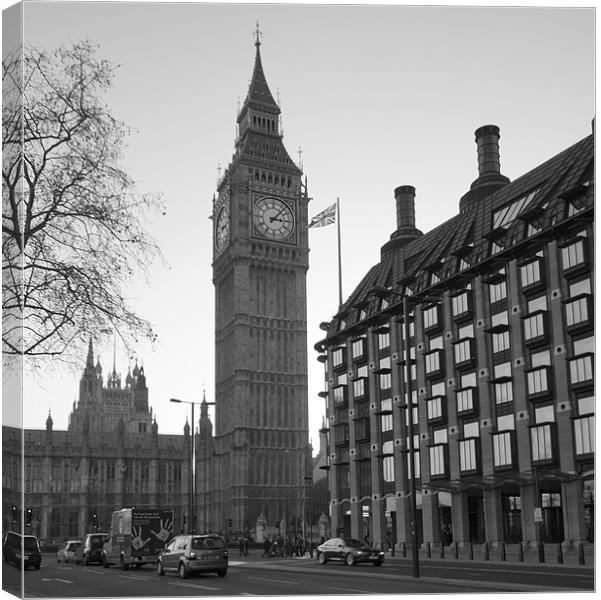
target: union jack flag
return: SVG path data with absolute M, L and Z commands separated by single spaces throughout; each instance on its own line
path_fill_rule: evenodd
M 321 212 L 314 216 L 308 226 L 309 228 L 314 227 L 323 227 L 331 224 L 336 221 L 336 202 Z

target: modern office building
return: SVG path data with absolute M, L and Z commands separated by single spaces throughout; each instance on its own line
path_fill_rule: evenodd
M 594 516 L 594 337 L 593 320 L 594 268 L 594 133 L 511 182 L 500 171 L 498 127 L 489 124 L 476 130 L 479 176 L 459 201 L 457 214 L 425 235 L 416 228 L 415 188 L 403 185 L 395 190 L 397 227 L 381 250 L 381 261 L 371 268 L 332 320 L 321 325 L 328 333 L 315 347 L 325 365 L 331 528 L 377 544 L 410 542 L 411 473 L 410 462 L 413 450 L 417 537 L 420 542 L 441 543 L 542 541 L 572 543 L 592 541 Z
M 300 169 L 291 159 L 282 141 L 280 110 L 268 87 L 262 67 L 258 30 L 254 68 L 247 96 L 237 117 L 238 133 L 233 157 L 218 185 L 212 208 L 214 231 L 213 280 L 215 288 L 215 430 L 213 439 L 201 441 L 199 472 L 209 472 L 208 478 L 199 478 L 199 503 L 209 507 L 210 522 L 242 531 L 254 526 L 258 519 L 272 526 L 276 523 L 286 526 L 304 519 L 307 491 L 311 481 L 312 462 L 308 436 L 306 274 L 308 267 L 307 209 L 309 200 Z

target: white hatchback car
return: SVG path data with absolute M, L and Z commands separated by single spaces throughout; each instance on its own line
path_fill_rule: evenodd
M 62 562 L 60 561 L 68 562 L 75 559 L 75 553 L 77 549 L 81 546 L 81 540 L 68 540 L 61 545 L 57 552 L 57 562 Z

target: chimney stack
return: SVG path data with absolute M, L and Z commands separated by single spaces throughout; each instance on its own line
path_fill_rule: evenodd
M 479 177 L 472 183 L 469 191 L 460 199 L 460 211 L 464 210 L 474 202 L 491 194 L 507 184 L 510 180 L 500 173 L 499 143 L 500 133 L 499 127 L 495 125 L 485 125 L 475 130 L 475 140 L 477 145 Z
M 499 128 L 494 125 L 485 125 L 476 130 L 475 135 L 477 145 L 478 157 L 478 162 L 479 176 L 481 177 L 489 173 L 500 174 L 499 145 Z
M 415 228 L 415 206 L 414 202 L 415 196 L 415 187 L 406 185 L 408 186 L 399 186 L 394 191 L 396 202 L 397 224 L 397 229 L 399 230 L 404 227 L 408 227 Z
M 397 249 L 401 248 L 412 241 L 423 235 L 423 233 L 415 227 L 415 187 L 407 185 L 397 187 L 394 192 L 396 202 L 397 228 L 392 234 L 389 241 L 381 248 L 381 256 Z

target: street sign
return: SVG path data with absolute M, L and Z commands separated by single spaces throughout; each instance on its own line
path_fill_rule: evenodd
M 541 522 L 543 521 L 542 514 L 542 508 L 539 507 L 535 507 L 534 510 L 534 522 Z

